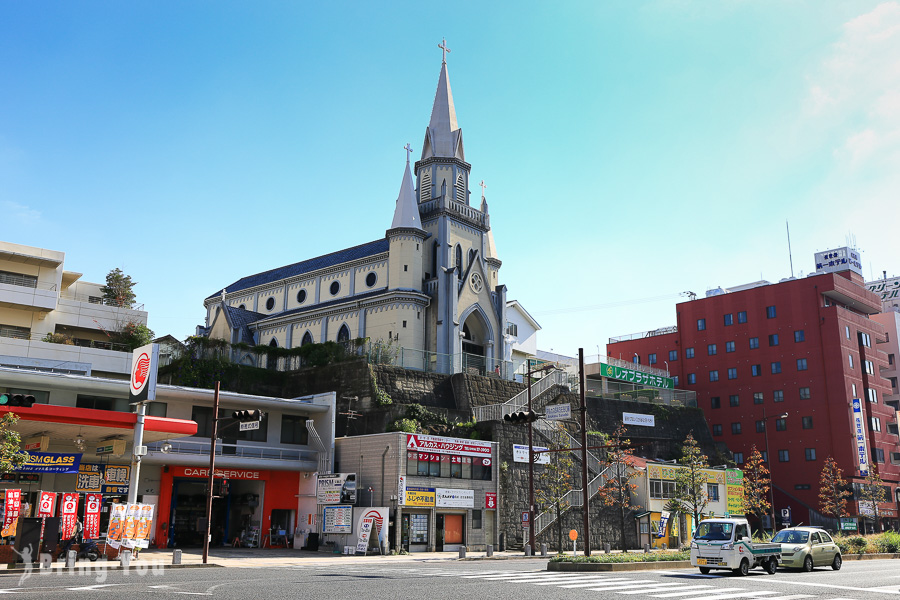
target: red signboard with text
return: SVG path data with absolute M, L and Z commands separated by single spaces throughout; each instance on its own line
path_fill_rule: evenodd
M 4 537 L 11 536 L 16 534 L 16 528 L 19 516 L 21 504 L 21 490 L 17 489 L 7 489 L 5 492 L 5 508 L 3 526 L 2 532 L 0 532 L 0 536 Z
M 485 508 L 490 510 L 491 509 L 497 509 L 497 493 L 485 492 Z
M 89 493 L 85 495 L 84 518 L 84 525 L 83 536 L 87 539 L 97 540 L 100 535 L 100 523 L 101 503 L 102 495 L 98 493 Z
M 41 518 L 46 517 L 51 517 L 55 516 L 55 507 L 57 494 L 54 492 L 47 492 L 41 491 L 39 497 L 37 517 Z
M 61 540 L 69 540 L 73 535 L 75 531 L 77 518 L 77 511 L 79 496 L 77 493 L 64 493 L 62 496 L 62 501 L 60 513 L 61 519 Z

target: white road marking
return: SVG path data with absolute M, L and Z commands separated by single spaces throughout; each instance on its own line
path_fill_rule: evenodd
M 604 580 L 610 580 L 609 576 L 601 575 L 595 575 L 591 576 L 582 576 L 576 577 L 571 579 L 563 580 L 564 583 L 587 582 L 593 581 L 594 582 L 598 582 Z M 534 583 L 534 585 L 544 586 L 549 585 L 557 585 L 561 581 L 552 581 L 548 582 L 542 582 Z
M 566 589 L 571 589 L 584 588 L 597 585 L 600 583 L 607 582 L 623 582 L 628 580 L 624 578 L 607 578 L 600 582 L 595 581 L 588 583 L 583 583 L 568 585 L 562 585 L 558 587 Z
M 775 579 L 773 580 L 767 579 L 764 581 L 771 581 L 774 583 L 799 585 L 804 586 L 820 587 L 855 591 L 866 592 L 886 593 L 889 594 L 900 595 L 900 590 L 893 589 L 889 590 L 877 588 L 865 588 L 832 584 L 818 583 L 807 581 L 795 581 L 780 579 Z
M 617 593 L 624 595 L 646 594 L 658 591 L 662 591 L 683 589 L 686 587 L 698 588 L 696 587 L 713 587 L 711 586 L 685 586 L 685 584 L 673 582 L 667 583 L 660 583 L 649 585 L 637 586 L 638 589 L 620 592 Z
M 631 582 L 614 584 L 603 584 L 599 586 L 593 587 L 588 588 L 589 591 L 603 591 L 619 589 L 628 588 L 634 587 L 639 584 L 645 584 L 652 583 L 647 580 L 640 580 Z
M 677 592 L 671 592 L 663 594 L 651 594 L 651 597 L 658 598 L 672 598 L 682 596 L 694 595 L 698 589 L 705 589 L 713 586 L 709 586 L 702 585 L 700 586 L 692 586 L 681 590 Z M 716 593 L 735 592 L 744 591 L 740 588 L 722 588 L 716 590 Z
M 580 578 L 580 574 L 576 573 L 556 573 L 554 574 L 536 575 L 512 580 L 513 583 L 525 583 L 536 584 L 540 582 L 568 582 Z
M 97 584 L 93 585 L 80 587 L 69 587 L 65 589 L 72 591 L 88 591 L 95 590 L 118 585 L 125 585 L 123 584 Z
M 753 598 L 761 596 L 768 596 L 776 594 L 778 592 L 770 591 L 761 591 L 751 592 L 741 591 L 734 594 L 728 594 L 719 592 L 715 595 L 710 596 L 706 595 L 698 596 L 687 600 L 731 600 L 739 598 Z

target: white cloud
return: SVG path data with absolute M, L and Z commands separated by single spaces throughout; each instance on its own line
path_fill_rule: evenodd
M 27 225 L 31 225 L 35 224 L 41 220 L 41 212 L 24 205 L 19 204 L 11 201 L 4 200 L 0 202 L 0 215 L 3 215 L 3 221 L 6 223 L 14 223 Z

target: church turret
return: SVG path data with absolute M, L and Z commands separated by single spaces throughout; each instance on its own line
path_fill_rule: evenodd
M 410 147 L 407 143 L 407 161 L 396 205 L 391 227 L 386 233 L 390 243 L 388 289 L 421 289 L 423 277 L 423 264 L 424 242 L 427 235 L 421 225 L 421 219 L 415 197 L 409 159 Z

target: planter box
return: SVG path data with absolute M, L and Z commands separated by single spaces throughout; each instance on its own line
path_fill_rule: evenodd
M 547 571 L 574 572 L 602 572 L 625 571 L 660 570 L 683 568 L 691 568 L 690 561 L 681 561 L 664 561 L 642 562 L 620 563 L 586 563 L 552 562 L 548 563 Z

